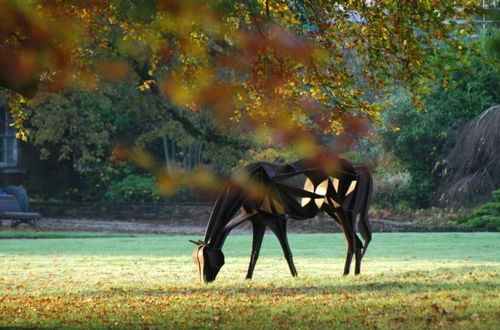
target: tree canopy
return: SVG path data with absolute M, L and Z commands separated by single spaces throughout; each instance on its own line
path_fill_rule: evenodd
M 0 0 L 0 86 L 29 98 L 37 91 L 58 91 L 69 88 L 95 89 L 101 79 L 135 80 L 141 90 L 163 96 L 171 113 L 185 108 L 194 111 L 212 111 L 218 123 L 224 125 L 227 120 L 239 123 L 240 129 L 266 132 L 274 142 L 292 142 L 319 134 L 363 131 L 367 120 L 377 120 L 380 110 L 381 95 L 396 84 L 410 86 L 416 96 L 415 103 L 430 81 L 440 80 L 446 76 L 450 60 L 458 60 L 465 50 L 459 36 L 469 31 L 467 26 L 456 24 L 457 20 L 467 18 L 477 12 L 476 1 L 397 1 L 387 0 L 365 1 L 312 1 L 246 0 L 238 1 L 154 0 L 30 1 Z M 14 118 L 22 125 L 22 107 L 14 107 Z M 442 49 L 454 49 L 455 59 L 443 53 Z

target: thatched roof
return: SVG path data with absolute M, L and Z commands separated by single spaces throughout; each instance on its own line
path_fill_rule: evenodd
M 437 194 L 438 203 L 454 206 L 472 202 L 480 197 L 489 195 L 492 190 L 500 188 L 500 106 L 493 106 L 465 125 L 458 131 L 454 146 L 444 161 L 445 171 L 442 187 Z

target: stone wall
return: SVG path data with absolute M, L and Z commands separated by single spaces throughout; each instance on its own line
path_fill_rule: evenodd
M 78 202 L 52 203 L 45 203 L 32 203 L 31 209 L 40 212 L 44 217 L 53 218 L 80 219 L 84 218 L 88 219 L 152 221 L 175 226 L 184 225 L 205 228 L 210 215 L 212 205 L 207 203 L 149 203 L 145 204 L 127 203 L 82 203 Z M 460 231 L 460 229 L 444 227 L 424 227 L 396 221 L 377 219 L 371 219 L 372 226 L 374 232 L 417 232 L 440 231 Z M 324 216 L 302 221 L 289 221 L 287 225 L 290 232 L 340 232 L 340 228 L 331 218 Z M 249 223 L 244 225 L 240 228 L 251 230 Z

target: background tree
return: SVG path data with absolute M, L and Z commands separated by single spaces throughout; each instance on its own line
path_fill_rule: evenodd
M 472 53 L 461 63 L 453 67 L 454 72 L 449 86 L 444 87 L 439 84 L 431 84 L 429 93 L 423 97 L 423 110 L 417 111 L 407 93 L 395 94 L 392 98 L 392 105 L 388 106 L 383 116 L 385 124 L 384 134 L 386 145 L 402 162 L 409 171 L 412 177 L 411 185 L 404 193 L 402 199 L 408 201 L 411 206 L 429 206 L 439 185 L 443 183 L 442 179 L 445 174 L 442 163 L 448 151 L 454 144 L 457 129 L 493 105 L 500 103 L 500 75 L 496 68 L 497 61 L 490 62 L 488 58 L 492 58 L 483 46 L 490 43 L 491 38 L 483 35 L 479 41 L 483 45 L 480 58 Z M 468 156 L 475 158 L 477 154 L 469 153 L 474 149 L 470 149 Z M 465 152 L 459 144 L 457 152 Z
M 71 198 L 85 198 L 100 199 L 106 192 L 107 188 L 121 182 L 135 182 L 142 186 L 149 184 L 152 180 L 142 169 L 115 161 L 112 151 L 114 146 L 131 146 L 155 156 L 169 171 L 181 167 L 189 171 L 202 164 L 209 164 L 216 173 L 223 173 L 245 158 L 245 152 L 230 145 L 217 145 L 210 141 L 196 140 L 167 112 L 163 111 L 163 100 L 154 95 L 140 91 L 135 85 L 116 82 L 101 82 L 96 90 L 68 90 L 58 93 L 48 93 L 37 96 L 37 103 L 33 103 L 29 110 L 30 122 L 26 125 L 29 135 L 29 142 L 40 150 L 41 158 L 50 162 L 53 167 L 59 167 L 60 181 L 57 185 L 60 189 L 60 195 L 70 191 Z M 184 113 L 184 118 L 193 128 L 203 133 L 207 130 L 214 129 L 212 120 L 204 113 Z M 231 136 L 229 131 L 223 138 L 251 145 L 251 140 L 242 136 Z M 72 189 L 73 182 L 80 182 L 79 192 Z M 88 183 L 82 187 L 81 178 Z M 58 194 L 51 189 L 52 198 Z M 154 190 L 153 184 L 150 190 Z

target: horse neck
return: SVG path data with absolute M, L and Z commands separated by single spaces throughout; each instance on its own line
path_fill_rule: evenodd
M 229 231 L 220 231 L 215 235 L 210 235 L 210 237 L 207 236 L 204 241 L 206 246 L 213 249 L 221 250 L 229 233 Z

